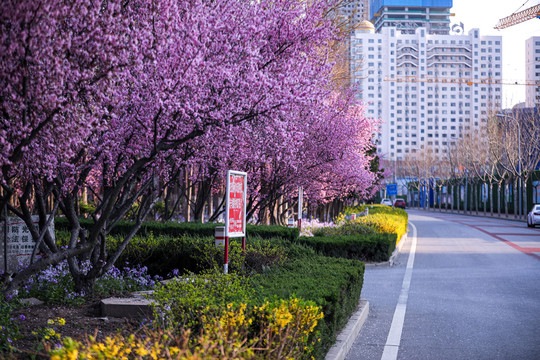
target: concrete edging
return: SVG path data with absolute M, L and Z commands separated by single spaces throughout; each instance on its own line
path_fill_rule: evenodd
M 338 334 L 336 343 L 332 347 L 326 355 L 325 360 L 344 360 L 351 348 L 359 333 L 368 317 L 369 311 L 369 302 L 364 299 L 360 299 L 358 307 L 355 313 L 352 315 L 344 329 Z

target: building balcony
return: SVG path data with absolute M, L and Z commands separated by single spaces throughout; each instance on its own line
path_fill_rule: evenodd
M 402 53 L 397 56 L 397 59 L 400 59 L 404 57 L 404 56 L 408 56 L 417 60 L 418 60 L 418 56 L 415 54 L 411 52 L 404 52 L 406 53 Z
M 405 60 L 401 62 L 396 64 L 397 67 L 400 67 L 406 64 L 409 64 L 416 68 L 418 67 L 418 60 L 415 61 L 417 62 L 413 62 L 412 60 Z
M 439 48 L 459 48 L 468 52 L 471 52 L 470 46 L 470 44 L 468 48 L 467 45 L 459 44 L 431 44 L 431 49 L 429 46 L 427 49 L 428 52 L 433 51 Z
M 439 60 L 434 60 L 432 61 L 427 63 L 428 68 L 429 67 L 432 67 L 438 65 L 453 65 L 451 64 L 458 65 L 464 65 L 470 68 L 472 67 L 472 64 L 465 62 L 461 61 L 449 60 L 445 61 Z
M 435 58 L 435 60 L 441 60 L 445 59 L 452 60 L 469 60 L 473 61 L 471 57 L 465 54 L 459 54 L 453 53 L 449 54 L 435 53 L 427 56 L 427 60 L 429 60 Z M 455 57 L 458 59 L 451 59 L 451 57 Z

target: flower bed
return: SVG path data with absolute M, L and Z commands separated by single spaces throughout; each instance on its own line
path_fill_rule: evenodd
M 67 359 L 77 351 L 83 357 L 92 355 L 113 358 L 122 352 L 140 351 L 140 358 L 151 358 L 152 354 L 166 358 L 170 355 L 200 356 L 199 347 L 211 354 L 215 351 L 225 351 L 232 358 L 243 357 L 247 359 L 272 358 L 307 358 L 311 356 L 321 360 L 356 307 L 362 287 L 364 266 L 362 262 L 316 255 L 313 250 L 287 238 L 248 238 L 247 250 L 242 253 L 239 241 L 231 241 L 229 276 L 220 275 L 210 269 L 221 268 L 222 250 L 214 245 L 214 237 L 191 237 L 150 236 L 135 238 L 126 251 L 126 260 L 139 266 L 121 270 L 115 269 L 96 282 L 96 294 L 100 296 L 151 288 L 156 279 L 149 276 L 148 272 L 171 258 L 175 259 L 175 253 L 187 254 L 194 249 L 200 249 L 192 261 L 199 267 L 211 270 L 203 275 L 190 274 L 191 279 L 205 279 L 198 282 L 200 288 L 187 290 L 193 283 L 170 282 L 169 287 L 158 287 L 156 293 L 156 317 L 132 337 L 121 335 L 105 338 L 75 337 L 71 340 L 55 336 L 63 331 L 45 323 L 35 327 L 44 331 L 34 335 L 34 344 L 45 344 L 52 358 Z M 20 295 L 37 297 L 49 303 L 61 303 L 78 306 L 87 300 L 83 294 L 76 294 L 65 263 L 40 273 L 25 289 L 20 289 Z M 11 318 L 16 302 L 9 301 L 13 306 L 5 311 L 10 334 L 14 339 L 18 329 Z M 0 353 L 6 359 L 16 350 L 8 344 Z M 172 331 L 171 325 L 182 325 L 186 332 Z M 218 338 L 226 339 L 221 348 L 214 348 Z M 159 339 L 161 345 L 157 348 L 147 339 Z M 40 350 L 35 347 L 24 349 L 31 352 Z M 233 323 L 238 332 L 231 332 Z M 66 318 L 67 324 L 76 322 Z M 87 328 L 90 335 L 95 329 Z M 240 319 L 246 319 L 246 323 L 239 323 Z M 216 289 L 211 284 L 222 285 Z M 173 270 L 177 275 L 183 271 Z M 147 262 L 148 267 L 140 266 Z

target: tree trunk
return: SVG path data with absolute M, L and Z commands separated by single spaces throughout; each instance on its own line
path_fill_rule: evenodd
M 450 195 L 450 204 L 451 213 L 455 212 L 454 211 L 454 187 L 453 185 L 449 187 Z
M 204 180 L 199 183 L 196 190 L 195 201 L 192 203 L 194 204 L 193 209 L 193 217 L 194 221 L 199 221 L 204 222 L 204 212 L 205 206 L 211 193 L 211 180 Z
M 490 204 L 490 214 L 493 218 L 493 184 L 491 181 L 489 184 L 489 195 L 488 193 Z
M 514 219 L 518 219 L 519 218 L 519 214 L 518 210 L 519 206 L 519 193 L 518 182 L 517 178 L 514 178 L 514 196 L 512 200 L 513 200 L 514 206 Z M 517 197 L 516 195 L 517 193 Z
M 74 291 L 83 295 L 86 296 L 92 297 L 94 294 L 94 290 L 96 278 L 94 277 L 90 278 L 85 276 L 81 276 L 81 273 L 77 276 L 73 276 L 73 272 L 72 275 L 74 283 Z
M 327 222 L 331 222 L 331 216 L 332 206 L 332 202 L 331 202 L 327 204 L 326 221 Z
M 505 193 L 503 196 L 503 201 L 505 205 L 505 215 L 507 219 L 509 216 L 509 211 L 508 207 L 509 205 L 509 201 L 507 201 L 507 198 L 510 199 L 510 189 L 508 186 L 509 184 L 505 182 Z
M 476 215 L 480 214 L 479 213 L 480 199 L 480 194 L 478 184 L 475 184 L 474 187 L 474 195 L 475 197 L 474 202 Z
M 522 205 L 522 213 L 525 214 L 525 218 L 528 211 L 527 191 L 527 182 L 524 178 L 523 184 L 522 195 L 523 195 L 522 200 L 523 198 Z
M 458 210 L 457 212 L 459 213 L 465 209 L 460 206 L 462 205 L 461 202 L 462 202 L 461 197 L 461 184 L 459 184 L 457 188 L 458 192 L 457 196 L 458 202 Z M 465 202 L 464 203 L 465 205 Z
M 501 187 L 502 183 L 500 182 L 498 183 L 497 196 L 497 211 L 499 216 L 501 216 L 502 210 L 501 192 L 502 186 Z
M 457 189 L 457 193 L 454 198 L 456 199 L 456 211 L 459 215 L 460 203 L 460 195 L 461 197 L 460 185 L 456 185 Z
M 212 194 L 212 191 L 210 191 L 208 202 L 208 219 L 210 219 L 210 218 L 213 213 L 214 203 L 213 205 L 214 198 Z

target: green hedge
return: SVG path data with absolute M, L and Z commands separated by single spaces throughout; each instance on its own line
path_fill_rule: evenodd
M 224 257 L 222 247 L 216 247 L 214 237 L 187 237 L 154 236 L 150 233 L 150 236 L 137 236 L 130 242 L 117 261 L 117 265 L 121 267 L 125 264 L 137 264 L 147 267 L 149 274 L 167 277 L 177 268 L 180 274 L 197 273 L 213 269 L 222 270 Z M 246 251 L 242 253 L 241 238 L 230 239 L 229 246 L 229 271 L 249 274 L 263 271 L 272 266 L 281 264 L 287 259 L 286 250 L 277 245 L 282 241 L 280 238 L 264 239 L 256 237 L 246 239 Z M 109 251 L 113 251 L 121 238 L 112 238 L 109 242 Z
M 313 237 L 299 237 L 298 242 L 306 245 L 326 256 L 347 258 L 373 262 L 388 261 L 396 245 L 396 234 L 386 233 L 380 234 L 369 234 L 321 237 L 317 236 Z
M 318 326 L 321 340 L 315 350 L 315 357 L 321 360 L 335 342 L 337 334 L 346 324 L 358 305 L 363 284 L 364 268 L 364 263 L 356 260 L 328 257 L 320 255 L 305 255 L 297 258 L 279 267 L 274 268 L 258 276 L 253 280 L 256 287 L 256 295 L 261 302 L 264 298 L 274 298 L 287 299 L 293 295 L 308 300 L 315 301 L 318 305 L 322 306 L 324 317 Z
M 154 222 L 145 222 L 137 233 L 142 236 L 149 236 L 152 232 L 155 236 L 164 235 L 175 237 L 180 237 L 184 235 L 190 236 L 207 237 L 213 237 L 215 234 L 215 226 L 223 226 L 223 224 L 209 223 L 178 223 L 170 222 L 166 223 Z M 277 237 L 287 239 L 292 241 L 299 236 L 299 232 L 297 228 L 290 228 L 283 226 L 247 225 L 247 237 L 253 237 L 258 236 L 265 239 Z M 112 230 L 109 234 L 114 236 L 127 234 L 133 226 L 133 222 L 119 222 Z M 68 230 L 69 225 L 66 218 L 58 216 L 55 220 L 55 228 L 61 230 Z M 93 220 L 87 219 L 79 219 L 83 227 L 88 228 L 93 224 Z

